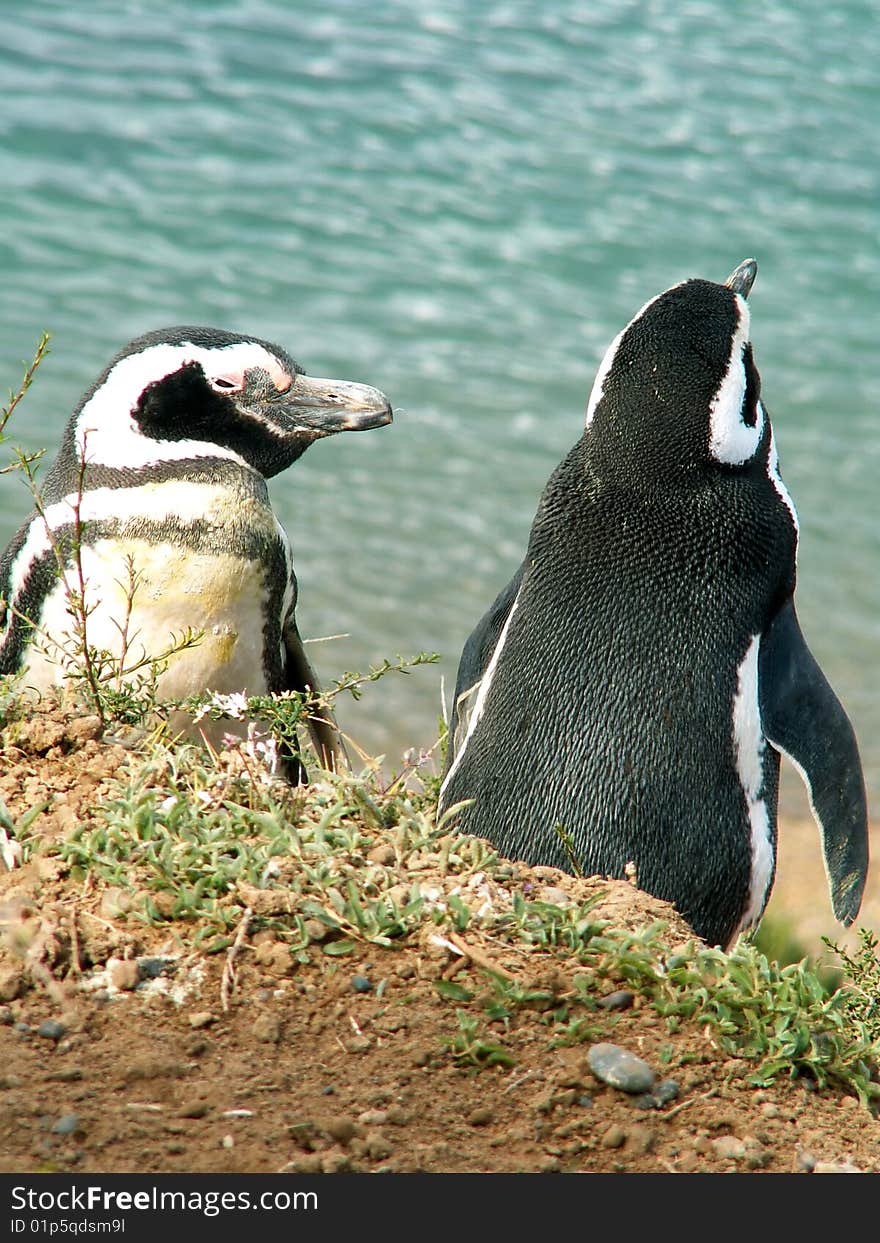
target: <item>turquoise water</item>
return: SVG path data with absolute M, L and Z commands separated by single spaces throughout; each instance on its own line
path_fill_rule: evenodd
M 279 341 L 312 373 L 364 380 L 386 390 L 397 412 L 391 428 L 321 442 L 271 488 L 295 547 L 304 634 L 346 636 L 311 649 L 324 677 L 423 649 L 441 652 L 442 664 L 381 681 L 343 711 L 343 722 L 363 747 L 397 765 L 404 747 L 431 745 L 464 637 L 520 560 L 538 497 L 549 473 L 580 433 L 586 398 L 605 346 L 648 297 L 691 274 L 722 280 L 743 257 L 756 255 L 760 272 L 750 300 L 756 358 L 802 530 L 798 604 L 805 635 L 855 720 L 875 805 L 880 794 L 880 622 L 876 482 L 880 472 L 878 169 L 880 26 L 873 4 L 788 0 L 624 3 L 325 0 L 319 6 L 270 0 L 61 3 L 6 0 L 0 18 L 0 261 L 0 388 L 13 388 L 43 329 L 53 333 L 52 351 L 12 428 L 24 447 L 53 446 L 77 397 L 121 344 L 146 329 L 182 322 L 213 324 Z M 28 506 L 21 483 L 0 477 L 0 540 L 8 539 Z

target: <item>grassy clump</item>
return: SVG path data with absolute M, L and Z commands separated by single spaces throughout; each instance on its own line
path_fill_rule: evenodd
M 694 942 L 670 954 L 668 926 L 658 922 L 630 932 L 615 928 L 596 914 L 603 892 L 569 906 L 538 900 L 521 880 L 518 866 L 502 859 L 482 840 L 451 833 L 446 819 L 437 822 L 434 792 L 417 781 L 384 778 L 376 765 L 358 774 L 323 774 L 309 787 L 291 788 L 278 781 L 263 781 L 194 745 L 158 748 L 95 810 L 93 819 L 47 849 L 69 863 L 75 875 L 134 891 L 139 897 L 129 918 L 168 926 L 206 951 L 228 947 L 247 910 L 251 932 L 268 927 L 303 967 L 369 945 L 391 948 L 433 937 L 440 946 L 465 936 L 471 945 L 489 946 L 488 958 L 474 958 L 482 979 L 479 989 L 457 979 L 437 979 L 437 994 L 454 1008 L 455 1029 L 446 1046 L 457 1065 L 476 1067 L 508 1065 L 515 1057 L 508 1038 L 524 1011 L 536 1011 L 555 1043 L 604 1039 L 617 1020 L 597 1004 L 610 987 L 627 987 L 664 1019 L 671 1037 L 686 1024 L 705 1030 L 719 1051 L 745 1060 L 744 1076 L 755 1086 L 804 1076 L 820 1087 L 839 1087 L 870 1103 L 878 1099 L 877 956 L 843 959 L 853 981 L 832 991 L 807 960 L 781 966 L 744 938 L 728 954 Z M 561 975 L 554 984 L 532 978 L 534 964 L 547 964 L 548 956 Z M 510 949 L 522 971 L 492 967 Z

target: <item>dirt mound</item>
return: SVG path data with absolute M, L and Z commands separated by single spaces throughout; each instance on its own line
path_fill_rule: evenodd
M 803 1049 L 771 1075 L 751 1044 L 732 1052 L 722 1009 L 706 1010 L 700 994 L 729 982 L 727 971 L 760 971 L 754 951 L 730 968 L 724 956 L 704 957 L 674 910 L 630 886 L 496 860 L 483 842 L 444 835 L 398 788 L 395 815 L 362 785 L 316 786 L 264 804 L 236 772 L 180 778 L 184 761 L 146 757 L 138 747 L 102 737 L 100 720 L 49 714 L 5 727 L 0 778 L 8 870 L 0 873 L 3 931 L 0 955 L 0 1168 L 5 1172 L 635 1172 L 880 1170 L 879 1122 L 843 1079 L 808 1073 Z M 238 806 L 252 839 L 290 825 L 299 845 L 266 857 L 248 879 L 243 844 L 218 839 L 234 788 L 251 792 Z M 647 1080 L 612 1087 L 628 1060 L 612 1050 L 611 1082 L 605 1082 L 594 1049 L 610 1043 L 647 1063 Z M 190 821 L 178 823 L 177 839 L 158 833 L 176 801 L 204 806 L 211 833 L 196 842 Z M 225 892 L 205 894 L 205 864 L 175 858 L 175 840 L 187 849 L 214 850 L 214 873 L 231 869 Z

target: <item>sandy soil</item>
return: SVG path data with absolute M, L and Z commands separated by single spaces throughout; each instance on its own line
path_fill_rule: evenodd
M 468 929 L 457 948 L 415 934 L 386 949 L 363 943 L 347 956 L 297 965 L 271 932 L 243 933 L 230 970 L 229 955 L 201 953 L 174 923 L 151 925 L 133 918 L 118 890 L 76 878 L 55 857 L 40 855 L 0 876 L 0 1172 L 666 1172 L 880 1172 L 880 1124 L 856 1098 L 796 1078 L 758 1089 L 748 1085 L 750 1065 L 719 1050 L 709 1030 L 685 1023 L 675 1034 L 638 994 L 626 1008 L 599 1008 L 588 1040 L 565 1044 L 546 1013 L 570 994 L 580 965 L 570 952 L 495 944 Z M 133 751 L 101 740 L 95 719 L 37 721 L 0 752 L 0 795 L 13 819 L 45 802 L 33 830 L 51 841 L 94 814 L 115 779 L 136 761 Z M 842 931 L 831 920 L 817 834 L 794 818 L 783 826 L 780 874 L 772 910 L 811 946 Z M 476 997 L 487 988 L 487 966 L 515 983 L 541 991 L 545 999 L 495 1024 L 507 1058 L 496 1066 L 484 1049 L 478 1068 L 463 1050 L 453 985 Z M 647 1108 L 643 1097 L 601 1083 L 589 1066 L 590 1047 L 608 1041 L 635 1053 L 675 1087 L 667 1100 Z M 665 918 L 670 946 L 691 936 L 674 912 L 626 883 L 602 883 L 605 899 L 597 914 L 627 928 Z M 516 865 L 509 886 L 585 898 L 598 883 Z M 880 927 L 880 896 L 874 871 L 861 923 Z

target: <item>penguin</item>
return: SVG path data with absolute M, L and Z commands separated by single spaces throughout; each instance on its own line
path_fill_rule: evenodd
M 725 948 L 761 920 L 775 878 L 780 755 L 790 758 L 806 785 L 821 835 L 833 911 L 844 927 L 853 924 L 861 903 L 868 861 L 868 819 L 864 779 L 854 729 L 801 634 L 795 607 L 798 516 L 785 484 L 753 354 L 748 299 L 758 265 L 748 258 L 722 284 L 690 278 L 649 300 L 614 340 L 602 360 L 589 398 L 584 433 L 551 476 L 539 501 L 524 561 L 466 640 L 459 664 L 438 806 L 461 831 L 487 839 L 505 856 L 583 874 L 634 879 L 638 887 L 672 903 L 704 942 Z
M 309 377 L 284 349 L 261 339 L 208 327 L 179 326 L 144 334 L 122 348 L 80 400 L 69 419 L 36 507 L 0 556 L 0 674 L 21 673 L 24 693 L 43 693 L 67 679 L 83 648 L 82 617 L 88 646 L 125 660 L 127 669 L 169 650 L 187 630 L 201 633 L 196 645 L 171 654 L 156 683 L 159 698 L 173 700 L 204 692 L 253 695 L 319 688 L 296 623 L 297 585 L 290 543 L 271 507 L 266 480 L 292 465 L 314 441 L 342 431 L 375 429 L 393 421 L 387 396 L 366 384 Z M 326 769 L 335 767 L 344 753 L 330 712 L 308 722 L 317 756 Z M 172 724 L 194 735 L 211 736 L 207 721 L 196 731 L 192 717 L 175 713 Z M 296 783 L 306 778 L 297 758 L 286 771 Z

